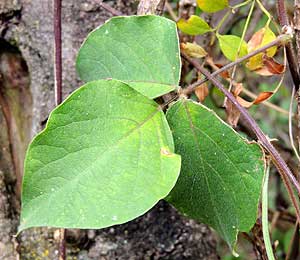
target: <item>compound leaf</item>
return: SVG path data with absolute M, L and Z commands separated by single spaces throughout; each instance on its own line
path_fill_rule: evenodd
M 215 113 L 201 105 L 185 99 L 181 99 L 172 106 L 167 113 L 167 118 L 174 137 L 175 147 L 176 152 L 182 154 L 182 170 L 177 183 L 167 198 L 177 209 L 187 215 L 211 226 L 223 237 L 233 249 L 238 231 L 249 231 L 256 221 L 258 205 L 264 170 L 263 154 L 258 145 L 248 143 L 230 127 L 217 117 Z
M 130 85 L 141 93 L 150 98 L 154 98 L 174 90 L 179 83 L 181 66 L 178 38 L 175 22 L 162 17 L 151 15 L 146 16 L 114 17 L 104 24 L 89 34 L 87 38 L 81 47 L 77 59 L 77 70 L 81 79 L 85 81 L 112 78 L 125 81 Z M 142 82 L 152 83 L 147 85 Z
M 126 84 L 115 80 L 99 80 L 87 84 L 76 91 L 51 113 L 46 129 L 37 135 L 29 147 L 25 161 L 25 173 L 23 181 L 21 223 L 19 230 L 35 226 L 46 226 L 70 228 L 101 228 L 123 223 L 133 219 L 143 214 L 168 194 L 175 184 L 180 170 L 180 156 L 173 153 L 173 142 L 171 133 L 164 115 L 155 102 L 142 95 Z

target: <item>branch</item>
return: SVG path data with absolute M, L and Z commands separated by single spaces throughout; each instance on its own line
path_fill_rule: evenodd
M 290 40 L 290 36 L 286 34 L 281 34 L 283 35 L 280 35 L 273 41 L 244 56 L 240 58 L 235 61 L 228 64 L 224 66 L 218 70 L 212 73 L 211 76 L 216 76 L 221 73 L 228 70 L 233 67 L 245 61 L 258 54 L 265 52 L 270 48 L 274 46 L 287 44 L 286 43 Z M 198 81 L 192 84 L 188 87 L 182 90 L 182 93 L 186 95 L 190 94 L 200 85 L 208 81 L 209 80 L 206 76 L 205 78 Z
M 292 42 L 288 42 L 286 46 L 287 54 L 287 58 L 291 75 L 295 86 L 296 92 L 299 88 L 300 81 L 299 74 L 299 69 L 296 58 Z M 288 19 L 287 14 L 285 7 L 284 0 L 277 0 L 277 9 L 278 17 L 280 24 L 282 28 L 289 28 L 290 26 Z
M 287 188 L 289 195 L 296 210 L 298 220 L 300 221 L 300 209 L 296 198 L 292 188 L 290 182 L 291 181 L 300 196 L 300 186 L 295 177 L 292 173 L 287 165 L 278 152 L 270 142 L 266 136 L 259 127 L 255 121 L 250 115 L 247 110 L 238 103 L 233 94 L 228 91 L 216 78 L 205 69 L 195 60 L 186 55 L 187 54 L 182 53 L 183 58 L 187 60 L 191 64 L 220 90 L 224 93 L 227 98 L 232 102 L 244 117 L 249 124 L 251 128 L 256 135 L 260 143 L 265 150 L 269 153 L 274 164 L 278 170 Z

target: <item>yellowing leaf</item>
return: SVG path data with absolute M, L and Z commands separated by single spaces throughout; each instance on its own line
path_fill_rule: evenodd
M 177 23 L 178 28 L 183 32 L 190 35 L 200 35 L 205 33 L 211 31 L 211 29 L 209 25 L 201 18 L 199 16 L 193 15 L 187 20 L 187 21 L 183 19 L 180 19 Z
M 222 52 L 226 58 L 232 61 L 237 60 L 235 59 L 244 56 L 248 53 L 247 49 L 247 45 L 245 41 L 242 41 L 242 44 L 238 55 L 238 52 L 241 40 L 241 38 L 237 36 L 233 35 L 219 35 L 218 33 L 217 37 L 219 41 L 220 47 Z
M 182 43 L 181 45 L 181 49 L 188 55 L 191 57 L 198 58 L 202 58 L 206 56 L 207 54 L 207 52 L 199 45 L 195 43 Z
M 273 33 L 269 27 L 264 27 L 254 34 L 247 44 L 248 46 L 248 52 L 251 52 L 271 42 L 276 39 L 276 35 Z M 256 70 L 260 68 L 264 65 L 263 62 L 263 53 L 261 53 L 249 59 L 247 66 L 250 70 Z M 272 57 L 276 54 L 277 48 L 275 45 L 274 47 L 270 48 L 265 52 L 268 57 Z
M 222 10 L 227 7 L 229 6 L 228 0 L 197 0 L 197 5 L 198 3 L 199 8 L 205 12 L 216 12 Z
M 266 27 L 264 35 L 262 42 L 262 46 L 263 46 L 275 40 L 276 39 L 276 35 L 273 32 L 269 27 Z M 268 57 L 272 57 L 276 54 L 277 48 L 276 46 L 273 47 L 268 49 L 267 52 L 266 51 Z

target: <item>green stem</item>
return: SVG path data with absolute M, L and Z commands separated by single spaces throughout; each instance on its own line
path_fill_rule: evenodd
M 249 11 L 249 13 L 247 17 L 245 25 L 243 29 L 243 31 L 240 42 L 237 53 L 236 54 L 235 61 L 239 56 L 239 55 L 245 36 L 246 32 L 248 28 L 251 18 L 254 9 L 255 3 L 255 1 L 253 1 Z M 231 76 L 230 81 L 229 91 L 231 91 L 232 87 L 232 83 L 235 75 L 236 69 L 237 66 L 234 66 L 233 69 Z
M 218 33 L 219 35 L 219 30 L 220 28 L 223 24 L 226 19 L 227 19 L 231 12 L 231 10 L 228 10 L 224 16 L 223 17 L 218 24 L 215 29 L 217 35 Z
M 275 257 L 274 257 L 272 245 L 269 232 L 268 213 L 268 184 L 269 178 L 270 164 L 271 163 L 267 162 L 267 168 L 265 173 L 263 186 L 262 195 L 262 228 L 263 236 L 267 254 L 269 260 L 275 260 Z
M 255 5 L 255 1 L 253 1 L 249 11 L 249 14 L 248 14 L 246 22 L 244 27 L 243 30 L 240 43 L 239 46 L 237 56 L 239 55 L 240 50 L 242 46 L 242 44 L 244 40 L 247 29 L 248 29 L 252 14 L 253 14 L 253 12 Z
M 237 9 L 238 8 L 242 7 L 248 4 L 253 1 L 256 1 L 254 0 L 247 0 L 247 1 L 240 3 L 231 7 L 229 7 L 233 10 Z
M 267 20 L 266 26 L 269 26 L 270 22 L 271 22 L 272 18 L 271 14 L 268 12 L 260 1 L 261 0 L 256 0 L 256 1 L 258 4 L 263 13 L 268 17 L 268 22 Z

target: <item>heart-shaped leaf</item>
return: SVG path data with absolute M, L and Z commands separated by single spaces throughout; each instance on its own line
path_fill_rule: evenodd
M 181 99 L 172 106 L 167 113 L 167 118 L 174 137 L 176 151 L 182 155 L 182 170 L 177 183 L 167 199 L 178 209 L 185 214 L 211 226 L 227 241 L 230 246 L 234 247 L 238 231 L 249 231 L 256 221 L 258 204 L 264 170 L 263 154 L 258 145 L 248 143 L 230 127 L 217 117 L 215 113 L 201 105 L 185 99 Z
M 121 80 L 126 82 L 141 93 L 151 98 L 157 97 L 174 90 L 179 83 L 181 66 L 179 46 L 176 25 L 173 21 L 158 16 L 148 15 L 143 16 L 115 17 L 89 34 L 79 51 L 76 64 L 79 75 L 84 81 L 112 78 Z M 143 82 L 149 83 L 147 86 Z
M 233 35 L 223 35 L 217 34 L 217 35 L 222 53 L 223 53 L 226 58 L 232 61 L 236 60 L 236 59 L 246 55 L 248 53 L 246 41 L 242 41 L 241 48 L 240 46 L 241 40 L 241 38 L 237 36 Z M 240 48 L 240 50 L 239 51 L 239 46 Z
M 200 35 L 208 32 L 212 30 L 211 29 L 209 25 L 201 18 L 199 16 L 193 15 L 187 20 L 187 21 L 183 19 L 180 19 L 177 23 L 178 28 L 183 32 L 190 35 Z
M 25 162 L 25 173 L 23 181 L 21 223 L 19 230 L 35 226 L 46 226 L 70 228 L 101 228 L 123 223 L 133 219 L 143 214 L 168 194 L 176 182 L 180 168 L 180 156 L 173 154 L 173 142 L 171 133 L 163 113 L 155 102 L 142 95 L 124 83 L 114 80 L 99 80 L 87 84 L 76 91 L 51 113 L 46 129 L 36 136 L 28 149 Z

